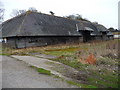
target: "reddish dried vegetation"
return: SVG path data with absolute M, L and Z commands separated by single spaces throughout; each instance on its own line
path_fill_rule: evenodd
M 81 63 L 86 64 L 90 64 L 95 65 L 96 63 L 96 59 L 94 55 L 92 54 L 91 54 L 85 59 L 81 58 L 80 61 Z
M 85 61 L 86 62 L 89 64 L 96 64 L 96 59 L 94 55 L 92 54 L 91 53 Z

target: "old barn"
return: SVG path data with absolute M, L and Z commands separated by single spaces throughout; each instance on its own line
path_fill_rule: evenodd
M 85 21 L 81 21 L 73 20 L 61 17 L 50 15 L 34 12 L 26 12 L 26 13 L 13 18 L 2 23 L 2 37 L 5 43 L 10 46 L 16 48 L 22 48 L 38 46 L 50 45 L 54 44 L 65 43 L 71 43 L 76 42 L 78 43 L 83 41 L 86 42 L 92 40 L 98 39 L 103 40 L 107 40 L 111 38 L 112 38 L 112 33 L 111 33 L 103 26 L 98 24 L 94 24 L 90 22 Z

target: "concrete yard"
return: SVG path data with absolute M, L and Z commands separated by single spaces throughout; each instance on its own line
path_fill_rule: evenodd
M 35 70 L 35 69 L 29 67 L 29 64 L 26 63 L 22 61 L 17 60 L 17 59 L 6 56 L 3 56 L 2 61 L 3 59 L 2 64 L 2 88 L 75 88 L 75 86 L 71 85 L 64 81 L 63 81 L 59 78 L 55 78 L 55 77 L 42 74 L 40 74 L 36 71 Z

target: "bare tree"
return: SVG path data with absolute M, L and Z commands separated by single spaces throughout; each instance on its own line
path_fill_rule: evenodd
M 64 16 L 67 18 L 75 20 L 79 20 L 86 21 L 90 21 L 84 18 L 82 18 L 82 16 L 78 14 L 74 14 L 76 15 L 73 14 L 72 15 Z
M 9 15 L 12 17 L 15 17 L 19 15 L 23 14 L 27 12 L 28 11 L 24 9 L 22 10 L 20 10 L 15 9 L 11 11 L 13 12 Z M 27 10 L 32 12 L 37 12 L 36 8 L 32 7 L 31 7 Z
M 29 7 L 28 11 L 37 12 L 37 9 L 33 7 Z
M 0 4 L 0 24 L 3 20 L 4 16 L 4 12 L 5 8 L 4 10 L 3 5 L 1 1 Z
M 72 14 L 72 15 L 65 16 L 70 19 L 79 20 L 83 19 L 81 15 L 77 14 L 76 15 Z
M 77 14 L 76 15 L 75 19 L 78 20 L 82 20 L 83 19 L 81 15 Z
M 75 15 L 69 15 L 64 17 L 67 17 L 65 18 L 74 19 L 75 21 L 76 17 Z
M 27 11 L 25 10 L 19 10 L 15 9 L 11 11 L 13 12 L 9 15 L 12 17 L 15 17 L 19 15 L 23 14 Z
M 2 8 L 0 8 L 0 22 L 3 21 L 4 11 L 4 9 Z

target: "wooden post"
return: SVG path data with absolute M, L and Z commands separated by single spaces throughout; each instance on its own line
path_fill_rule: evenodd
M 26 36 L 24 42 L 25 40 L 25 49 L 26 47 L 26 38 L 27 38 Z
M 17 43 L 17 39 L 16 41 L 17 37 L 15 37 L 15 48 L 18 48 Z

